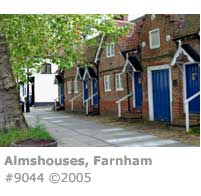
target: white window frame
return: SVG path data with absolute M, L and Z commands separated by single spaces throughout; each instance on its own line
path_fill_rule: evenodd
M 115 44 L 113 43 L 111 43 L 107 45 L 106 48 L 106 54 L 107 58 L 115 56 Z
M 74 86 L 74 94 L 78 94 L 78 80 L 76 78 L 73 82 Z
M 115 76 L 115 83 L 116 91 L 123 91 L 124 90 L 123 87 L 122 74 L 120 73 L 116 73 Z M 119 87 L 118 85 L 119 82 Z
M 104 75 L 104 88 L 105 92 L 111 92 L 111 75 Z
M 72 91 L 71 86 L 71 81 L 67 81 L 67 94 L 71 95 L 69 94 L 71 94 L 71 89 Z
M 149 31 L 149 41 L 150 49 L 153 49 L 160 48 L 160 31 L 158 27 L 157 29 L 156 29 Z M 153 46 L 152 43 L 152 33 L 157 31 L 159 36 L 158 37 L 158 44 Z

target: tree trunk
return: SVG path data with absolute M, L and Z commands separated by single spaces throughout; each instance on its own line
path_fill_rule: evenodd
M 27 125 L 21 110 L 20 104 L 20 100 L 19 95 L 17 91 L 15 78 L 14 78 L 9 60 L 8 49 L 5 41 L 5 37 L 1 34 L 0 35 L 0 131 L 9 130 L 7 129 L 14 128 L 23 128 L 27 127 Z

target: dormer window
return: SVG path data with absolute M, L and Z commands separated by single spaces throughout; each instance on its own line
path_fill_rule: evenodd
M 150 49 L 155 49 L 160 47 L 160 33 L 159 29 L 156 29 L 149 31 L 149 39 Z
M 115 45 L 116 44 L 112 43 L 106 46 L 106 55 L 108 58 L 111 57 L 115 56 Z

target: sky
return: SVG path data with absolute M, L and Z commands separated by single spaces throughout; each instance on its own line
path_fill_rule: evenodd
M 137 18 L 145 14 L 128 14 L 128 19 L 129 21 Z

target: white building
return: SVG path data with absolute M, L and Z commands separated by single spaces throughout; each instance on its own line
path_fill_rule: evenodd
M 36 106 L 52 105 L 58 97 L 58 85 L 54 82 L 57 69 L 58 69 L 58 66 L 49 62 L 45 61 L 47 62 L 42 65 L 43 66 L 42 71 L 39 73 L 35 73 L 30 76 L 29 94 L 30 96 L 29 100 L 31 105 Z M 26 84 L 22 84 L 21 86 L 20 84 L 20 97 L 22 101 L 25 101 L 27 94 L 27 86 Z

